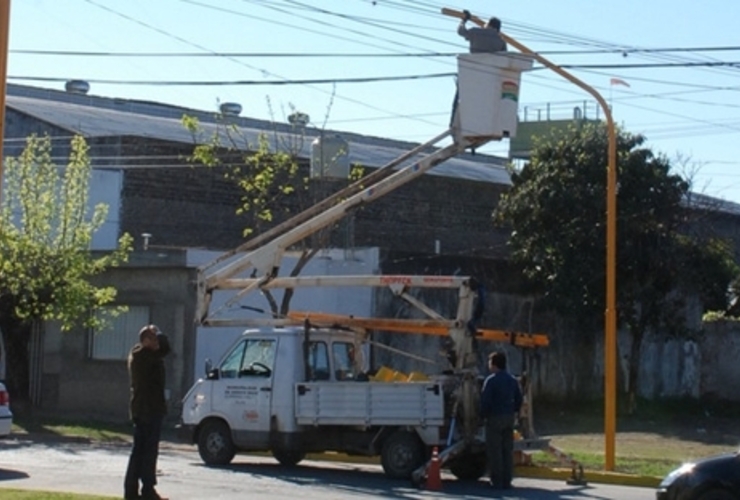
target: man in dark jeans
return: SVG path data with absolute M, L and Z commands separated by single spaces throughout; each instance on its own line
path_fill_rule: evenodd
M 131 349 L 128 359 L 131 392 L 130 413 L 134 426 L 133 444 L 124 483 L 124 499 L 129 500 L 137 499 L 146 500 L 165 500 L 155 491 L 156 479 L 156 468 L 162 421 L 166 413 L 165 388 L 165 373 L 164 358 L 170 351 L 168 339 L 155 324 L 143 326 L 139 333 L 139 342 Z M 141 482 L 141 496 L 139 492 L 139 482 Z
M 508 489 L 512 487 L 513 467 L 513 454 L 514 428 L 516 417 L 520 410 L 522 403 L 522 394 L 518 382 L 507 370 L 507 359 L 505 354 L 501 352 L 494 352 L 489 355 L 488 364 L 491 373 L 484 381 L 481 398 L 481 416 L 486 420 L 486 447 L 490 476 L 491 486 L 496 489 Z

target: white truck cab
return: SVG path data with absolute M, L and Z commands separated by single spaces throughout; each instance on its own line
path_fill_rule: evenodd
M 385 473 L 393 477 L 407 477 L 426 460 L 432 447 L 444 445 L 449 420 L 445 416 L 445 395 L 440 381 L 388 383 L 371 381 L 363 369 L 362 346 L 353 332 L 331 329 L 273 328 L 262 330 L 247 330 L 228 350 L 218 365 L 209 369 L 206 378 L 198 380 L 183 400 L 182 427 L 191 442 L 197 444 L 201 458 L 208 464 L 228 464 L 238 451 L 270 451 L 281 464 L 291 467 L 301 461 L 307 452 L 333 451 L 370 456 L 380 454 Z

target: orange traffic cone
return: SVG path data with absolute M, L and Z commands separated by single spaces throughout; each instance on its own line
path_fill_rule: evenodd
M 436 445 L 433 449 L 431 461 L 428 470 L 426 485 L 425 485 L 427 490 L 438 491 L 442 490 L 441 467 L 438 452 Z

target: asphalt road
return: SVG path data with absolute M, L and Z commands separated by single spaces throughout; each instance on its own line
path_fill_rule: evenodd
M 515 489 L 503 495 L 494 496 L 483 481 L 472 483 L 456 482 L 452 476 L 444 475 L 443 490 L 438 492 L 419 490 L 406 482 L 386 479 L 378 466 L 328 462 L 305 461 L 295 469 L 287 470 L 268 457 L 238 456 L 230 467 L 212 468 L 202 465 L 195 449 L 177 447 L 161 449 L 159 464 L 159 491 L 173 500 L 220 500 L 267 499 L 271 500 L 392 499 L 402 500 L 444 498 L 482 499 L 491 497 L 509 499 L 555 499 L 644 500 L 656 498 L 652 489 L 592 484 L 580 487 L 568 486 L 562 481 L 517 478 L 514 482 Z M 122 480 L 128 457 L 128 447 L 120 446 L 93 447 L 85 444 L 43 443 L 13 439 L 0 441 L 0 487 L 75 492 L 117 496 L 122 495 Z

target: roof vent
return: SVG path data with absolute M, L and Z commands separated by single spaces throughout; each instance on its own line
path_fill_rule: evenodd
M 310 119 L 309 115 L 303 112 L 295 111 L 288 116 L 288 120 L 291 125 L 301 127 L 305 127 L 309 123 Z
M 239 116 L 242 111 L 242 107 L 239 103 L 229 102 L 225 102 L 220 105 L 219 109 L 221 114 L 225 116 Z
M 80 94 L 84 95 L 88 93 L 90 89 L 90 86 L 88 82 L 83 80 L 70 80 L 65 83 L 65 88 L 66 92 L 76 94 Z

